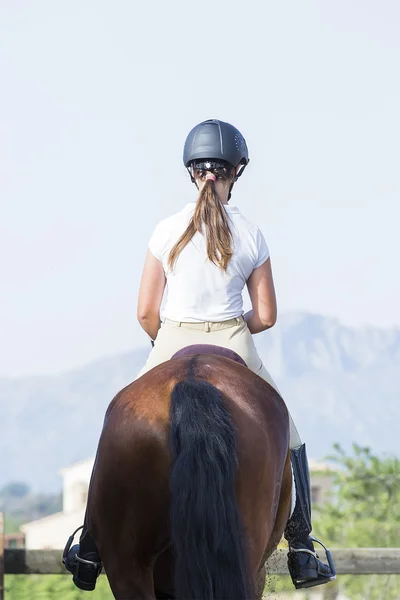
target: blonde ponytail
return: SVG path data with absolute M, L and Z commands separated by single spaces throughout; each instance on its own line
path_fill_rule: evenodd
M 211 179 L 206 179 L 196 204 L 194 214 L 189 223 L 187 228 L 171 250 L 168 259 L 168 265 L 172 270 L 180 253 L 191 240 L 196 232 L 204 233 L 206 237 L 207 256 L 210 261 L 224 270 L 226 270 L 233 253 L 233 240 L 226 211 L 216 192 L 214 181 Z M 225 169 L 218 170 L 214 171 L 219 178 L 227 180 L 228 176 Z M 200 178 L 205 178 L 204 173 L 200 173 Z

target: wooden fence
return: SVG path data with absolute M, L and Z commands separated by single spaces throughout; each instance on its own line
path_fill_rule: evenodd
M 4 515 L 0 511 L 0 600 L 4 599 L 4 561 L 5 556 L 4 555 Z
M 3 516 L 0 512 L 0 600 L 4 600 L 4 574 L 68 574 L 61 562 L 62 550 L 37 550 L 15 549 L 5 549 L 3 544 L 4 522 Z M 336 565 L 338 575 L 343 574 L 355 575 L 388 574 L 400 574 L 400 548 L 369 548 L 347 549 L 338 548 L 331 551 Z M 288 573 L 286 561 L 287 549 L 276 550 L 267 563 L 267 570 L 270 575 L 282 575 Z

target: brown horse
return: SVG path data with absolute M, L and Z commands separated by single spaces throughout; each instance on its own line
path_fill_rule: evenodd
M 183 600 L 253 600 L 261 597 L 265 581 L 264 563 L 280 540 L 289 517 L 292 481 L 289 451 L 289 426 L 287 409 L 282 399 L 274 389 L 247 368 L 232 359 L 212 354 L 197 354 L 174 358 L 156 367 L 121 391 L 110 404 L 106 414 L 90 485 L 85 525 L 98 548 L 114 595 L 117 600 L 152 600 L 164 598 Z

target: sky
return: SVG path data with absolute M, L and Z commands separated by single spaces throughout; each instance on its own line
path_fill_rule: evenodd
M 280 312 L 305 311 L 331 316 L 354 328 L 369 325 L 386 328 L 400 325 L 399 231 L 400 215 L 400 76 L 400 4 L 395 0 L 376 2 L 365 0 L 249 2 L 188 3 L 178 0 L 163 3 L 90 0 L 2 0 L 0 16 L 0 376 L 54 373 L 148 343 L 136 322 L 136 304 L 141 271 L 149 237 L 157 222 L 197 198 L 182 163 L 183 143 L 190 129 L 204 119 L 217 118 L 233 123 L 246 136 L 251 162 L 236 186 L 231 202 L 262 229 L 269 245 Z

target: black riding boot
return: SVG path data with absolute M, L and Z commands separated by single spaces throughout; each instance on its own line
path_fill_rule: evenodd
M 103 567 L 99 553 L 95 544 L 84 525 L 76 530 L 69 538 L 63 553 L 63 557 L 62 561 L 67 570 L 73 574 L 73 583 L 80 589 L 88 591 L 92 591 L 95 589 L 97 577 L 99 576 Z M 71 547 L 75 535 L 79 529 L 83 529 L 80 539 L 80 543 Z
M 320 541 L 310 535 L 312 529 L 311 520 L 311 506 L 310 479 L 305 444 L 298 448 L 290 451 L 296 489 L 296 504 L 294 512 L 287 524 L 285 532 L 285 537 L 289 543 L 288 566 L 291 577 L 296 589 L 311 587 L 329 582 L 337 577 L 331 553 Z M 320 561 L 314 549 L 313 541 L 320 543 L 323 547 L 326 553 L 328 565 Z

